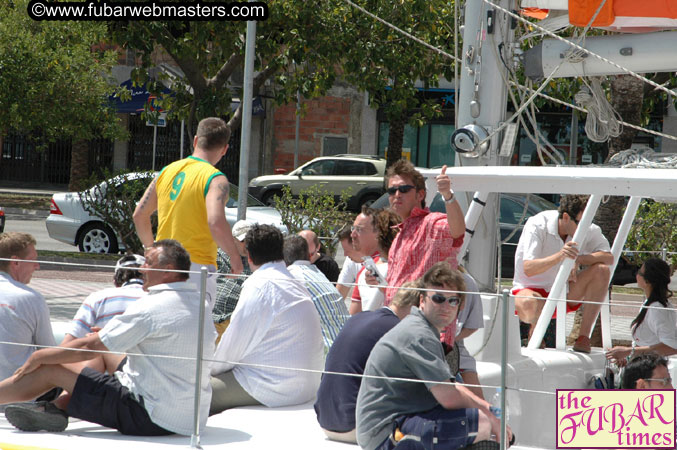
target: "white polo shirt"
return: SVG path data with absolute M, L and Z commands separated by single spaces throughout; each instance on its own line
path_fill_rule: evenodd
M 513 289 L 532 288 L 539 288 L 549 291 L 553 284 L 559 269 L 559 264 L 540 274 L 529 277 L 524 273 L 524 261 L 540 259 L 550 256 L 558 252 L 566 244 L 560 237 L 558 229 L 558 210 L 549 210 L 540 213 L 528 219 L 522 232 L 515 255 L 515 267 L 513 285 Z M 580 255 L 586 255 L 598 252 L 610 252 L 610 247 L 599 226 L 592 224 L 583 243 L 578 246 Z M 567 242 L 572 239 L 568 237 Z
M 190 435 L 194 432 L 193 423 L 196 365 L 195 360 L 198 334 L 200 297 L 190 282 L 174 282 L 150 287 L 147 294 L 129 305 L 123 313 L 112 318 L 99 333 L 100 340 L 109 350 L 128 353 L 127 361 L 122 370 L 114 373 L 120 383 L 137 396 L 142 396 L 145 408 L 153 423 L 178 434 Z M 211 397 L 211 386 L 209 382 L 210 362 L 204 360 L 201 381 L 200 430 L 205 430 Z M 213 353 L 216 333 L 211 316 L 208 312 L 204 317 L 203 353 L 207 359 Z M 158 355 L 170 357 L 152 357 Z

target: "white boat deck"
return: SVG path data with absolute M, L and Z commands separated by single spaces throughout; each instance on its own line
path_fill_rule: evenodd
M 200 442 L 200 446 L 204 449 L 260 450 L 264 449 L 299 450 L 340 450 L 359 449 L 358 445 L 329 441 L 318 426 L 309 426 L 309 420 L 315 421 L 311 404 L 297 407 L 270 409 L 264 411 L 262 407 L 250 407 L 240 408 L 225 412 L 210 419 L 208 426 Z M 190 437 L 183 436 L 147 437 L 124 436 L 116 431 L 87 422 L 71 419 L 68 430 L 62 433 L 26 433 L 14 429 L 3 417 L 0 421 L 0 450 L 118 450 L 126 445 L 133 450 L 180 448 L 190 448 Z M 529 448 L 515 445 L 510 449 L 519 450 Z
M 207 427 L 200 439 L 200 446 L 205 449 L 230 449 L 234 450 L 261 449 L 293 449 L 344 450 L 358 447 L 353 445 L 329 441 L 317 423 L 312 403 L 282 408 L 246 407 L 229 410 L 209 418 Z M 113 449 L 118 450 L 128 445 L 130 449 L 138 450 L 166 448 L 189 448 L 192 438 L 184 436 L 145 437 L 125 436 L 114 430 L 92 423 L 71 418 L 68 429 L 61 433 L 38 432 L 34 433 L 22 432 L 13 428 L 2 415 L 0 422 L 0 450 L 106 450 Z

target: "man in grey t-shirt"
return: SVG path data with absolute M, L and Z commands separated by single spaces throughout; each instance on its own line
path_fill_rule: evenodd
M 453 450 L 470 446 L 481 441 L 488 441 L 492 435 L 500 436 L 498 419 L 489 411 L 489 404 L 464 387 L 451 384 L 453 377 L 445 360 L 439 332 L 456 319 L 464 299 L 463 294 L 450 292 L 465 290 L 464 277 L 445 262 L 439 262 L 425 273 L 422 284 L 427 290 L 421 293 L 419 309 L 412 308 L 412 313 L 382 337 L 373 349 L 367 362 L 365 374 L 384 378 L 363 378 L 358 396 L 356 413 L 358 442 L 364 450 L 389 450 L 394 448 L 431 449 L 434 441 L 436 447 Z M 403 379 L 424 380 L 424 382 L 403 381 Z M 508 430 L 509 440 L 512 433 Z

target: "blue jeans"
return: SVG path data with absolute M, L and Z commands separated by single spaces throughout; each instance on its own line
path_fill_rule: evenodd
M 397 443 L 389 436 L 376 450 L 429 450 L 436 449 L 455 450 L 472 444 L 476 438 L 478 427 L 478 409 L 466 409 L 448 410 L 439 406 L 431 410 L 421 413 L 397 417 L 394 424 L 394 429 L 398 428 L 405 437 Z

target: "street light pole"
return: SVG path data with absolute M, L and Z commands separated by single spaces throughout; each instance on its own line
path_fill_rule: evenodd
M 253 92 L 253 75 L 255 51 L 256 27 L 256 21 L 248 21 L 246 34 L 245 57 L 243 91 L 242 100 L 241 98 L 242 118 L 239 171 L 238 220 L 244 220 L 246 216 L 248 181 L 249 151 L 250 145 Z

